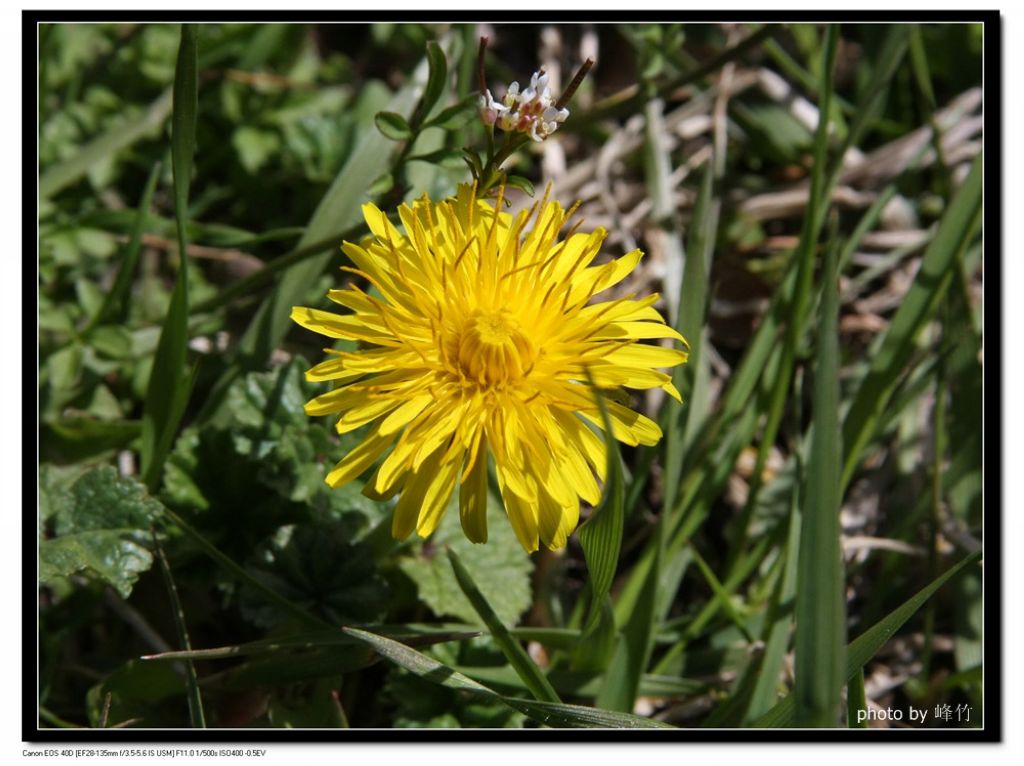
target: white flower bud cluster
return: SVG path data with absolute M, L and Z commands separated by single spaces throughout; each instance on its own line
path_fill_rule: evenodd
M 539 142 L 555 131 L 560 123 L 568 117 L 569 113 L 568 109 L 555 107 L 553 98 L 548 87 L 548 75 L 541 70 L 532 76 L 529 87 L 520 93 L 518 82 L 513 82 L 500 102 L 494 99 L 489 89 L 480 98 L 480 112 L 482 121 L 488 125 L 494 125 L 507 132 L 516 131 L 526 133 L 535 141 Z

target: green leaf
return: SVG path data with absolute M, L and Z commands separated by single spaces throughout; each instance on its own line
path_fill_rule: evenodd
M 168 661 L 181 659 L 204 660 L 230 659 L 239 657 L 315 650 L 343 646 L 353 646 L 360 642 L 336 628 L 325 630 L 313 631 L 213 648 L 163 652 L 144 656 L 143 659 Z M 449 641 L 457 641 L 476 637 L 481 634 L 476 631 L 457 632 L 432 626 L 376 625 L 376 633 L 399 639 L 410 646 L 427 645 Z
M 245 689 L 316 680 L 328 676 L 356 671 L 373 664 L 376 660 L 373 651 L 362 642 L 337 629 L 253 642 L 242 645 L 187 652 L 169 652 L 150 656 L 144 659 L 155 661 L 169 661 L 182 659 L 205 660 L 252 656 L 250 660 L 234 666 L 223 673 L 204 679 L 204 684 L 215 684 L 228 689 Z M 382 626 L 376 630 L 398 636 L 412 645 L 429 645 L 468 638 L 479 634 L 442 632 L 424 633 Z
M 446 57 L 440 46 L 434 41 L 428 41 L 426 51 L 429 69 L 427 84 L 413 120 L 414 124 L 420 125 L 423 119 L 431 110 L 441 96 L 447 85 L 448 70 Z
M 133 720 L 138 725 L 155 727 L 166 726 L 177 720 L 176 702 L 185 692 L 185 680 L 171 664 L 146 663 L 138 660 L 131 660 L 88 691 L 87 703 L 90 725 L 96 729 L 102 726 L 113 727 Z
M 417 675 L 446 687 L 466 691 L 479 696 L 497 700 L 543 724 L 556 727 L 613 728 L 675 728 L 666 724 L 632 715 L 579 706 L 507 697 L 502 696 L 453 669 L 399 642 L 365 631 L 352 628 L 342 628 L 346 633 L 363 641 L 387 659 Z
M 968 556 L 949 569 L 850 643 L 846 649 L 845 680 L 850 680 L 883 646 L 918 609 L 943 585 L 967 567 L 981 560 L 981 553 L 977 552 Z M 766 714 L 752 723 L 755 728 L 775 728 L 791 726 L 795 719 L 795 699 L 792 693 L 778 703 Z
M 535 191 L 533 183 L 528 179 L 522 176 L 516 175 L 508 175 L 505 179 L 506 186 L 519 189 L 531 197 L 535 197 Z
M 179 272 L 154 359 L 147 392 L 142 429 L 142 475 L 148 487 L 155 489 L 161 476 L 163 464 L 186 406 L 193 378 L 186 371 L 189 308 L 187 239 L 188 189 L 191 177 L 195 140 L 198 91 L 196 28 L 185 23 L 182 27 L 175 74 L 172 122 L 172 162 L 179 254 Z
M 596 702 L 599 707 L 612 710 L 627 711 L 632 710 L 639 690 L 640 680 L 648 665 L 653 647 L 659 595 L 661 588 L 662 564 L 665 546 L 664 514 L 656 524 L 652 540 L 653 558 L 642 582 L 640 591 L 621 629 L 618 642 Z
M 173 621 L 175 626 L 179 644 L 187 651 L 191 649 L 191 645 L 184 612 L 169 562 L 159 541 L 153 533 L 153 544 L 157 560 L 159 561 L 172 610 Z M 202 697 L 198 682 L 194 663 L 189 659 L 184 662 L 187 698 L 190 720 L 193 728 L 206 728 L 206 720 Z
M 108 358 L 118 360 L 125 360 L 133 357 L 133 346 L 132 335 L 127 328 L 122 325 L 102 325 L 91 331 L 88 338 L 89 344 L 101 355 Z
M 254 553 L 247 568 L 252 577 L 290 601 L 334 624 L 375 622 L 384 616 L 389 596 L 386 582 L 376 572 L 370 548 L 366 545 L 352 544 L 339 534 L 337 525 L 284 526 Z M 265 601 L 260 594 L 243 585 L 239 594 L 240 605 L 244 616 L 262 627 L 273 627 L 291 619 L 292 615 Z
M 449 547 L 447 553 L 456 579 L 463 593 L 470 602 L 505 656 L 509 663 L 535 698 L 552 702 L 560 702 L 558 695 L 551 686 L 544 674 L 531 659 L 522 646 L 510 633 L 482 594 L 456 553 Z
M 375 123 L 379 131 L 386 137 L 395 141 L 401 141 L 408 140 L 412 135 L 412 130 L 405 118 L 396 112 L 382 111 L 376 114 L 374 118 Z
M 840 477 L 842 446 L 840 442 L 838 364 L 838 289 L 836 267 L 837 254 L 834 243 L 827 248 L 822 287 L 823 297 L 818 336 L 818 352 L 813 395 L 813 412 L 799 550 L 796 599 L 795 672 L 796 722 L 801 727 L 837 727 L 843 683 L 844 648 L 846 643 L 845 616 L 846 590 L 841 555 L 839 513 L 841 500 Z
M 847 727 L 852 728 L 868 728 L 867 713 L 868 708 L 865 690 L 865 683 L 863 669 L 860 669 L 847 684 Z
M 55 539 L 42 541 L 39 548 L 39 576 L 42 583 L 52 583 L 60 578 L 79 573 L 83 573 L 106 582 L 127 599 L 140 573 L 150 570 L 153 560 L 152 555 L 144 545 L 130 538 L 138 531 L 127 529 L 111 529 L 67 534 Z
M 151 567 L 153 558 L 147 546 L 150 525 L 160 516 L 162 509 L 160 503 L 148 496 L 144 487 L 134 479 L 119 477 L 115 468 L 104 466 L 81 475 L 69 489 L 48 492 L 48 516 L 53 519 L 55 538 L 40 541 L 39 549 L 40 581 L 46 583 L 78 573 L 97 578 L 111 585 L 126 599 L 139 575 Z
M 642 696 L 682 698 L 699 694 L 707 690 L 708 684 L 702 681 L 672 676 L 645 674 L 641 680 L 639 692 Z M 598 694 L 603 681 L 602 674 L 591 671 L 575 671 L 553 670 L 547 675 L 553 687 L 562 695 L 575 698 L 593 698 Z M 513 694 L 519 694 L 528 690 L 522 679 L 509 666 L 458 666 L 454 669 L 497 691 L 507 691 Z
M 311 421 L 304 413 L 304 403 L 320 392 L 304 379 L 305 360 L 297 356 L 287 364 L 265 373 L 250 373 L 229 386 L 221 412 L 201 425 L 189 427 L 182 433 L 166 463 L 164 482 L 167 503 L 186 514 L 209 509 L 245 507 L 247 524 L 240 527 L 230 514 L 212 513 L 195 518 L 205 534 L 218 543 L 225 553 L 244 561 L 283 525 L 324 521 L 337 527 L 339 535 L 352 542 L 388 515 L 389 507 L 364 496 L 355 482 L 333 491 L 323 480 L 333 463 L 360 441 L 357 433 L 338 439 L 326 423 Z
M 798 486 L 795 482 L 792 486 L 788 535 L 782 572 L 766 618 L 765 650 L 760 664 L 756 669 L 758 674 L 757 683 L 752 691 L 748 707 L 743 716 L 743 724 L 748 725 L 755 719 L 769 710 L 778 698 L 779 676 L 789 644 L 793 619 L 792 603 L 796 592 L 798 551 L 801 520 L 798 502 Z
M 89 413 L 69 413 L 56 420 L 44 422 L 41 426 L 43 437 L 41 441 L 41 453 L 45 459 L 60 459 L 81 460 L 117 449 L 129 448 L 138 438 L 141 432 L 141 425 L 139 421 L 119 419 L 111 420 L 101 419 Z
M 589 573 L 591 596 L 586 631 L 597 624 L 602 606 L 609 593 L 617 565 L 622 542 L 624 518 L 624 479 L 620 452 L 614 436 L 604 399 L 587 371 L 588 383 L 599 406 L 604 430 L 604 436 L 607 459 L 607 480 L 601 504 L 579 530 L 579 537 Z
M 231 137 L 231 142 L 238 154 L 240 162 L 247 172 L 254 175 L 276 154 L 281 150 L 281 141 L 280 136 L 276 131 L 247 125 L 243 125 L 235 129 Z
M 718 227 L 718 205 L 713 198 L 715 161 L 713 157 L 706 163 L 688 234 L 676 329 L 688 340 L 689 360 L 672 370 L 673 380 L 685 403 L 685 409 L 674 400 L 666 400 L 667 418 L 664 472 L 665 509 L 674 508 L 683 471 L 684 459 L 692 446 L 698 431 L 710 411 L 710 364 L 704 349 L 707 297 L 708 291 L 707 266 Z
M 470 623 L 478 623 L 478 613 L 461 589 L 448 562 L 436 553 L 446 546 L 455 551 L 467 571 L 501 621 L 506 624 L 515 624 L 532 602 L 530 577 L 533 567 L 530 557 L 520 546 L 507 519 L 493 520 L 494 510 L 502 506 L 489 497 L 488 509 L 493 521 L 488 522 L 489 539 L 486 545 L 470 543 L 462 531 L 456 502 L 449 507 L 437 530 L 424 545 L 422 554 L 416 558 L 403 557 L 398 560 L 399 567 L 416 585 L 420 599 L 438 616 L 449 615 Z

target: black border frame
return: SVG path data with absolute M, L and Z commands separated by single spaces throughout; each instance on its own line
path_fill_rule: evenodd
M 22 189 L 23 209 L 22 260 L 27 267 L 22 286 L 23 323 L 22 546 L 22 740 L 27 743 L 54 743 L 59 747 L 86 744 L 234 743 L 244 750 L 263 743 L 452 743 L 456 742 L 577 743 L 617 742 L 628 743 L 747 742 L 756 743 L 995 743 L 1003 741 L 1002 538 L 1002 304 L 1002 18 L 998 10 L 930 11 L 649 11 L 604 13 L 558 10 L 543 13 L 451 10 L 423 11 L 385 9 L 378 11 L 204 11 L 22 10 Z M 642 729 L 300 729 L 40 729 L 38 715 L 38 625 L 36 516 L 38 512 L 38 336 L 35 332 L 38 314 L 37 277 L 38 168 L 36 146 L 38 138 L 38 24 L 128 21 L 155 23 L 273 22 L 322 23 L 419 22 L 574 23 L 762 21 L 766 22 L 885 23 L 971 22 L 984 24 L 983 77 L 984 134 L 983 259 L 985 279 L 997 288 L 986 291 L 984 308 L 983 431 L 990 462 L 983 476 L 985 554 L 990 575 L 984 579 L 984 621 L 985 725 L 976 729 Z M 222 748 L 193 748 L 191 756 L 215 754 Z M 29 646 L 34 648 L 35 662 L 30 662 Z

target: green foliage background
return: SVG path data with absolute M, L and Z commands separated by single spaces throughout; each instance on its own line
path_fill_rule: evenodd
M 305 416 L 301 405 L 320 390 L 301 374 L 322 352 L 309 333 L 291 332 L 290 306 L 320 304 L 343 262 L 338 243 L 363 236 L 359 205 L 449 194 L 470 176 L 461 150 L 484 146 L 475 110 L 478 29 L 466 24 L 203 25 L 87 24 L 39 26 L 39 709 L 41 726 L 266 727 L 841 726 L 865 705 L 970 708 L 970 717 L 925 724 L 973 727 L 983 724 L 981 523 L 982 339 L 980 139 L 948 143 L 973 113 L 945 108 L 981 84 L 982 25 L 569 25 L 553 28 L 564 45 L 553 55 L 538 25 L 490 28 L 489 82 L 526 81 L 542 56 L 555 57 L 567 82 L 588 35 L 598 44 L 598 62 L 556 135 L 571 173 L 604 183 L 596 157 L 624 139 L 614 172 L 649 211 L 621 229 L 663 265 L 637 277 L 691 342 L 691 362 L 675 374 L 686 405 L 640 400 L 667 434 L 658 447 L 625 450 L 604 504 L 564 553 L 524 554 L 492 496 L 489 544 L 466 542 L 453 510 L 431 540 L 392 541 L 389 505 L 362 496 L 358 482 L 331 492 L 322 477 L 359 437 Z M 916 131 L 925 137 L 899 160 L 877 160 L 862 177 L 844 175 L 841 157 L 895 146 Z M 867 239 L 888 227 L 894 198 L 920 240 L 900 240 L 864 257 Z M 744 201 L 800 187 L 808 189 L 795 212 L 756 216 Z M 543 148 L 529 146 L 512 163 L 521 191 L 544 181 Z M 687 137 L 666 122 L 686 103 L 721 128 Z M 722 83 L 751 75 L 791 89 L 786 99 L 747 87 L 722 100 Z M 794 99 L 830 116 L 815 128 L 801 121 Z M 758 308 L 744 320 L 717 308 L 754 298 Z M 867 300 L 903 284 L 895 303 Z M 850 186 L 860 202 L 837 202 Z

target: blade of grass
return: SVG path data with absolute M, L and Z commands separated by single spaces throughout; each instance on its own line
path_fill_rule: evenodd
M 752 644 L 756 641 L 749 632 L 742 618 L 736 611 L 732 601 L 732 593 L 725 588 L 714 572 L 691 542 L 689 548 L 692 555 L 706 582 L 714 595 L 716 601 L 732 622 L 740 631 L 748 642 Z
M 686 366 L 674 368 L 683 372 L 684 387 L 680 389 L 688 403 L 682 445 L 684 453 L 691 448 L 710 408 L 710 394 L 709 387 L 710 367 L 708 359 L 703 352 L 707 334 L 706 315 L 710 287 L 708 280 L 714 246 L 717 238 L 720 202 L 713 195 L 718 156 L 714 155 L 709 158 L 697 197 L 687 238 L 686 257 L 678 331 L 690 342 L 690 357 Z
M 702 693 L 708 689 L 707 682 L 686 678 L 649 674 L 645 674 L 641 680 L 639 695 L 644 696 L 669 697 L 684 697 Z M 594 698 L 600 690 L 602 678 L 599 673 L 582 671 L 562 671 L 556 670 L 551 672 L 549 678 L 552 684 L 561 694 L 575 698 Z M 455 670 L 497 690 L 506 691 L 519 694 L 527 690 L 520 677 L 508 666 L 455 666 Z
M 108 292 L 100 309 L 96 314 L 86 332 L 97 325 L 108 322 L 123 323 L 127 317 L 129 296 L 136 273 L 141 247 L 141 243 L 156 186 L 159 179 L 162 165 L 157 161 L 152 169 L 145 185 L 137 210 L 128 245 L 125 249 L 114 284 Z
M 172 130 L 172 164 L 179 251 L 179 271 L 155 355 L 147 393 L 142 423 L 142 474 L 144 482 L 151 492 L 155 490 L 161 477 L 163 463 L 183 412 L 192 385 L 186 370 L 189 307 L 186 221 L 188 212 L 188 192 L 195 146 L 195 128 L 198 105 L 198 75 L 196 27 L 183 23 L 173 89 Z
M 596 701 L 597 706 L 607 710 L 632 711 L 639 688 L 640 679 L 648 665 L 654 642 L 657 607 L 664 549 L 664 532 L 665 516 L 661 515 L 656 525 L 653 537 L 654 557 L 647 572 L 640 593 L 627 617 Z
M 673 368 L 673 382 L 687 403 L 685 415 L 680 405 L 673 400 L 667 400 L 667 416 L 663 481 L 664 509 L 674 509 L 685 458 L 709 410 L 709 365 L 706 356 L 702 353 L 706 332 L 704 328 L 708 288 L 706 266 L 711 247 L 716 238 L 717 212 L 712 196 L 715 160 L 713 156 L 706 165 L 695 205 L 686 248 L 680 304 L 676 329 L 689 341 L 689 358 L 687 364 Z
M 779 678 L 789 643 L 793 619 L 793 607 L 797 585 L 797 567 L 801 520 L 799 508 L 799 482 L 793 482 L 785 566 L 775 596 L 770 606 L 766 626 L 765 649 L 759 669 L 758 680 L 752 692 L 748 707 L 742 719 L 742 724 L 747 725 L 770 709 L 778 697 Z
M 538 722 L 549 726 L 564 727 L 632 728 L 675 728 L 660 722 L 632 715 L 574 705 L 521 699 L 503 696 L 453 669 L 399 642 L 362 630 L 351 628 L 342 628 L 345 632 L 369 645 L 388 660 L 423 678 L 445 687 L 469 692 L 475 695 L 501 702 Z
M 761 538 L 740 566 L 736 567 L 724 584 L 720 584 L 721 595 L 707 602 L 693 618 L 686 616 L 663 622 L 656 640 L 670 640 L 673 644 L 653 668 L 654 673 L 665 673 L 686 650 L 689 643 L 701 634 L 723 605 L 723 595 L 727 600 L 738 589 L 741 584 L 762 562 L 765 556 L 778 542 L 771 536 L 766 536 Z M 692 555 L 692 545 L 684 549 L 688 555 Z
M 603 427 L 607 462 L 605 491 L 601 504 L 581 527 L 578 533 L 589 575 L 591 599 L 584 634 L 598 626 L 602 606 L 610 591 L 621 548 L 624 519 L 624 483 L 622 463 L 618 445 L 613 435 L 610 419 L 604 399 L 594 383 L 590 371 L 585 369 L 588 383 L 600 410 Z
M 552 702 L 560 702 L 559 697 L 544 674 L 531 659 L 522 646 L 510 633 L 481 592 L 453 549 L 448 548 L 447 553 L 458 585 L 490 632 L 493 638 L 509 663 L 536 699 Z
M 839 510 L 841 499 L 840 483 L 841 451 L 839 423 L 837 254 L 834 242 L 827 250 L 822 288 L 823 302 L 818 337 L 818 353 L 813 394 L 813 415 L 798 560 L 796 604 L 795 674 L 796 722 L 799 727 L 837 727 L 843 680 L 845 637 L 845 587 L 840 546 Z
M 856 672 L 847 684 L 847 728 L 868 728 L 867 715 L 867 703 L 865 689 L 865 684 L 863 667 Z
M 980 154 L 975 160 L 965 181 L 953 199 L 922 259 L 920 270 L 885 333 L 872 354 L 868 372 L 859 387 L 843 422 L 843 443 L 846 451 L 841 484 L 844 488 L 849 482 L 865 447 L 880 425 L 883 413 L 914 350 L 916 338 L 924 325 L 934 313 L 953 278 L 955 265 L 972 240 L 981 215 L 982 167 Z
M 179 643 L 187 653 L 192 650 L 184 614 L 174 579 L 164 551 L 154 530 L 151 530 L 154 548 L 160 567 L 171 604 L 174 621 Z M 188 705 L 190 718 L 193 728 L 206 728 L 205 713 L 194 664 L 190 657 L 184 661 Z
M 171 651 L 142 656 L 142 660 L 177 660 L 181 659 L 204 660 L 230 659 L 238 657 L 306 650 L 315 650 L 330 647 L 355 645 L 358 641 L 336 629 L 316 631 L 278 638 L 258 640 L 241 644 L 204 649 L 181 651 Z M 415 646 L 473 638 L 481 635 L 479 631 L 459 632 L 448 631 L 420 632 L 403 630 L 395 626 L 379 625 L 373 627 L 381 634 L 403 639 L 408 645 Z
M 862 669 L 866 664 L 919 608 L 943 585 L 967 567 L 981 560 L 981 553 L 977 552 L 964 558 L 922 589 L 859 636 L 846 647 L 845 680 L 849 680 L 856 673 Z M 766 714 L 755 721 L 753 725 L 759 728 L 774 728 L 792 726 L 794 719 L 795 699 L 792 693 L 778 703 Z

